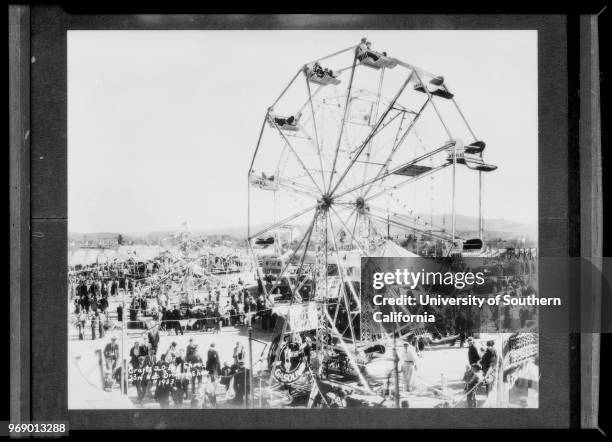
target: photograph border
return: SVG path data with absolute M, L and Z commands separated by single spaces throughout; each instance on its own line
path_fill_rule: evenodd
M 534 29 L 538 31 L 539 213 L 539 255 L 546 257 L 579 256 L 589 244 L 581 235 L 580 226 L 597 219 L 597 208 L 586 203 L 580 190 L 595 177 L 587 165 L 578 169 L 572 161 L 584 154 L 585 144 L 578 141 L 577 112 L 584 103 L 568 90 L 577 85 L 583 67 L 578 60 L 585 50 L 578 46 L 581 27 L 577 16 L 493 15 L 448 15 L 360 16 L 359 26 L 344 16 L 305 16 L 301 15 L 235 16 L 208 15 L 184 16 L 101 15 L 69 14 L 58 7 L 35 6 L 15 12 L 15 24 L 31 31 L 29 35 L 20 34 L 20 42 L 29 37 L 29 50 L 15 54 L 22 72 L 14 81 L 23 88 L 29 83 L 29 97 L 10 97 L 25 106 L 30 103 L 30 118 L 16 115 L 14 124 L 23 131 L 11 135 L 11 142 L 30 150 L 16 152 L 12 149 L 11 170 L 22 171 L 16 178 L 22 186 L 29 181 L 29 202 L 22 187 L 13 192 L 22 197 L 11 210 L 22 218 L 11 218 L 12 230 L 29 218 L 31 230 L 15 232 L 20 240 L 11 263 L 11 316 L 20 320 L 14 328 L 19 330 L 20 353 L 11 355 L 11 372 L 21 389 L 10 397 L 20 399 L 22 417 L 34 420 L 68 420 L 72 429 L 104 429 L 111 421 L 116 429 L 188 428 L 192 429 L 233 428 L 441 428 L 577 428 L 581 425 L 580 395 L 585 393 L 579 382 L 581 370 L 579 350 L 588 343 L 576 335 L 543 336 L 540 340 L 541 371 L 540 406 L 537 410 L 507 409 L 487 409 L 486 414 L 457 409 L 450 413 L 440 410 L 379 410 L 365 409 L 312 411 L 277 409 L 247 410 L 67 410 L 67 311 L 65 307 L 67 263 L 67 60 L 66 31 L 74 29 L 191 29 L 458 29 Z M 579 282 L 579 278 L 567 275 L 569 288 Z M 14 281 L 14 263 L 20 266 L 19 280 Z M 14 289 L 22 296 L 16 301 Z M 588 193 L 596 198 L 597 192 Z

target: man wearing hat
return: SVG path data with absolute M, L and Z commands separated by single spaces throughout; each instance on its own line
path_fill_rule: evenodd
M 104 350 L 104 354 L 106 366 L 107 370 L 114 372 L 116 367 L 119 356 L 119 347 L 117 343 L 117 339 L 116 335 L 111 337 L 111 342 L 107 343 Z

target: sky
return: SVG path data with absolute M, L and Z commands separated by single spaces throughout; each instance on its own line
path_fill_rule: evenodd
M 68 31 L 68 207 L 70 232 L 141 232 L 178 230 L 186 220 L 189 228 L 212 230 L 247 226 L 247 174 L 266 109 L 272 104 L 298 69 L 307 62 L 357 43 L 363 35 L 393 56 L 430 72 L 443 73 L 471 126 L 487 144 L 485 159 L 500 168 L 485 177 L 484 217 L 527 223 L 538 220 L 537 31 L 238 31 Z M 474 191 L 457 194 L 457 214 L 474 215 Z M 253 222 L 265 223 L 263 216 Z M 474 185 L 466 179 L 464 187 Z

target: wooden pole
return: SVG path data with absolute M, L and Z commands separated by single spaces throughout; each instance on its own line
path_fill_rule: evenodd
M 395 385 L 395 389 L 394 387 L 395 393 L 394 404 L 395 408 L 400 408 L 400 399 L 399 376 L 398 366 L 399 362 L 399 357 L 397 352 L 396 341 L 396 334 L 394 330 L 393 341 L 394 369 Z
M 250 323 L 248 330 L 249 355 L 250 365 L 249 379 L 250 397 L 251 404 L 255 403 L 254 402 L 253 376 L 253 363 L 252 340 L 252 333 L 253 331 L 252 326 Z M 261 389 L 260 391 L 260 398 L 261 396 Z

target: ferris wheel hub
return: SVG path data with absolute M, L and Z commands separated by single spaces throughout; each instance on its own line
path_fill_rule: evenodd
M 333 197 L 329 194 L 324 194 L 318 201 L 318 205 L 320 209 L 325 210 L 329 209 L 333 202 Z

